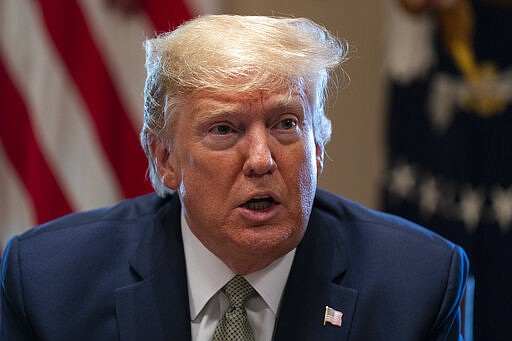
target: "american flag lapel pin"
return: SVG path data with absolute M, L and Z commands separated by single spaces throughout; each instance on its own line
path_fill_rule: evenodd
M 325 309 L 324 322 L 324 326 L 325 326 L 327 322 L 335 326 L 340 327 L 342 326 L 342 321 L 343 313 L 328 306 L 326 306 Z

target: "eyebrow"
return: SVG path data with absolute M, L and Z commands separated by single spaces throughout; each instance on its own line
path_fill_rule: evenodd
M 302 111 L 303 107 L 303 102 L 301 97 L 297 94 L 293 94 L 291 95 L 283 95 L 274 97 L 272 101 L 267 102 L 267 105 L 272 108 L 279 109 L 284 109 L 291 108 L 295 109 L 300 108 Z

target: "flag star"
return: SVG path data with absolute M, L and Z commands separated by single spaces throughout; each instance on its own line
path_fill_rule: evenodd
M 506 190 L 500 187 L 496 187 L 492 193 L 492 207 L 497 221 L 503 233 L 506 233 L 510 231 L 512 223 L 512 187 Z
M 408 197 L 411 191 L 415 184 L 415 179 L 414 172 L 412 168 L 409 164 L 405 163 L 400 163 L 393 168 L 391 172 L 389 188 L 391 192 L 397 195 L 402 198 Z
M 474 232 L 480 220 L 484 201 L 483 195 L 480 192 L 469 187 L 467 187 L 462 191 L 461 195 L 461 199 L 459 209 L 459 214 L 467 229 L 469 233 Z
M 430 176 L 427 180 L 422 183 L 419 190 L 420 192 L 420 200 L 419 204 L 421 212 L 429 216 L 431 215 L 436 211 L 440 197 L 440 194 L 435 177 Z

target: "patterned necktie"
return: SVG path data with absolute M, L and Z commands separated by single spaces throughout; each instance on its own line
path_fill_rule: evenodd
M 234 276 L 222 289 L 228 297 L 230 305 L 219 322 L 214 333 L 212 341 L 254 341 L 254 338 L 252 330 L 248 320 L 244 305 L 247 300 L 256 294 L 255 290 L 242 276 Z

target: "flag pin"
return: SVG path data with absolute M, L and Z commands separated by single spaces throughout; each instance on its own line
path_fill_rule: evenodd
M 326 305 L 325 309 L 324 322 L 324 327 L 326 323 L 329 323 L 335 326 L 341 327 L 343 314 L 342 312 L 334 309 Z

